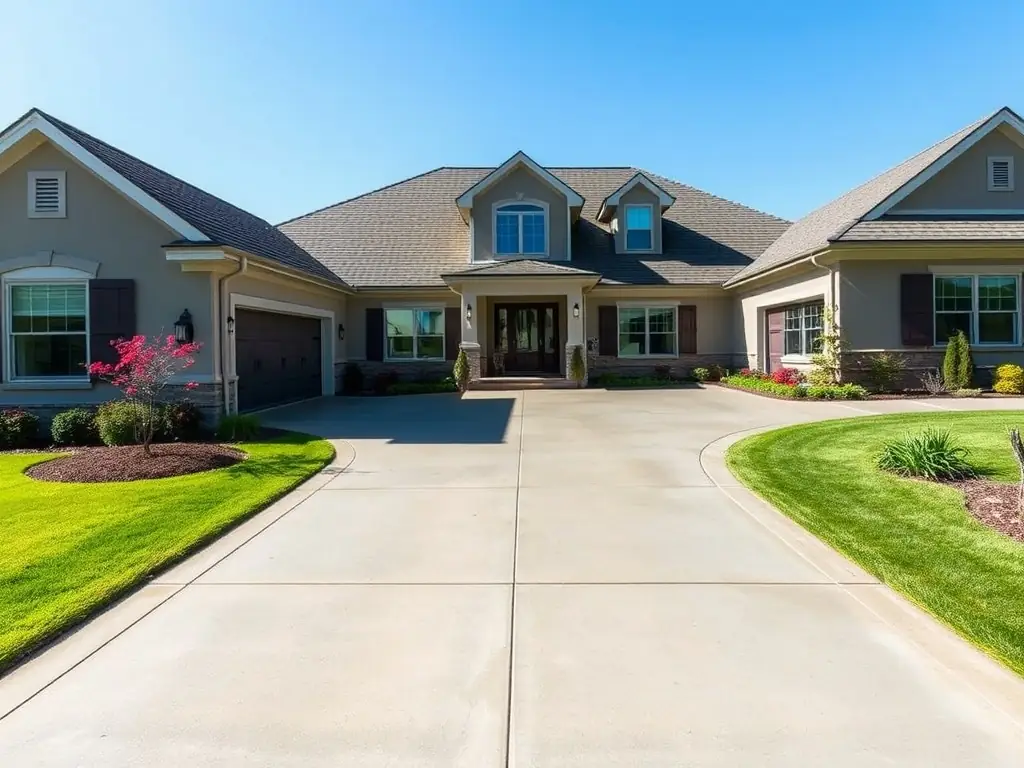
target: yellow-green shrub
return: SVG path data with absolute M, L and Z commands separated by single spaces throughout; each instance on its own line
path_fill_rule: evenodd
M 1024 394 L 1024 369 L 1019 365 L 1008 363 L 996 367 L 993 389 L 997 392 L 1003 394 Z

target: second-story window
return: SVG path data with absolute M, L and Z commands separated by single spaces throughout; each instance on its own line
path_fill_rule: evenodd
M 542 255 L 547 253 L 547 241 L 546 208 L 536 203 L 517 202 L 498 205 L 495 210 L 495 253 L 499 255 Z
M 625 221 L 626 225 L 625 246 L 627 251 L 649 251 L 653 249 L 653 208 L 649 205 L 626 205 L 625 210 Z

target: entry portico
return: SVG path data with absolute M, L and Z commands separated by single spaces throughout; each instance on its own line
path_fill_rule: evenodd
M 566 265 L 531 259 L 512 259 L 492 262 L 442 276 L 447 285 L 461 296 L 461 349 L 465 350 L 470 363 L 472 381 L 485 376 L 554 374 L 569 377 L 569 362 L 576 347 L 585 353 L 585 294 L 600 281 L 600 274 Z

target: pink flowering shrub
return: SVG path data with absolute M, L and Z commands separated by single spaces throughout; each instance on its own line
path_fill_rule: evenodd
M 746 367 L 739 370 L 739 376 L 745 378 L 761 379 L 761 380 L 769 378 L 769 375 L 758 369 Z
M 158 421 L 156 409 L 163 389 L 169 384 L 171 379 L 191 367 L 195 362 L 193 355 L 201 348 L 199 343 L 178 344 L 170 334 L 162 339 L 155 337 L 150 341 L 142 334 L 127 340 L 121 339 L 111 342 L 118 355 L 118 363 L 93 362 L 87 369 L 91 375 L 109 382 L 122 391 L 126 400 L 132 404 L 135 415 L 136 440 L 142 443 L 146 455 L 151 455 L 150 447 Z M 193 381 L 184 385 L 186 390 L 195 389 L 198 385 Z
M 786 368 L 782 367 L 777 369 L 772 372 L 771 377 L 772 381 L 778 384 L 782 384 L 791 386 L 795 386 L 803 380 L 803 376 L 797 369 L 791 368 Z

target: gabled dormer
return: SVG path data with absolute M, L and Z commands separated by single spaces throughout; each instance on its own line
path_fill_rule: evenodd
M 463 218 L 470 226 L 470 261 L 487 261 L 499 259 L 522 258 L 561 260 L 571 260 L 571 238 L 572 222 L 578 218 L 585 199 L 560 179 L 542 167 L 522 152 L 518 152 L 463 193 L 456 202 Z
M 662 214 L 675 202 L 675 198 L 644 174 L 639 172 L 604 200 L 599 211 L 598 220 L 609 225 L 614 237 L 616 253 L 641 253 L 662 254 Z

